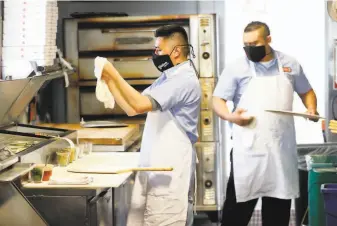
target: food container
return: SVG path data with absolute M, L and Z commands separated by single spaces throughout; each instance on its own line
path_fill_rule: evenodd
M 44 165 L 38 165 L 36 166 L 32 169 L 30 173 L 31 173 L 31 178 L 34 183 L 41 183 L 44 175 Z
M 85 155 L 87 155 L 91 154 L 93 146 L 93 143 L 89 142 L 85 142 L 84 145 L 84 150 L 83 151 Z
M 75 160 L 76 160 L 82 157 L 83 153 L 83 148 L 82 151 L 80 145 L 75 145 L 75 149 L 76 151 L 75 156 Z
M 64 150 L 65 152 L 69 152 L 70 153 L 69 158 L 69 163 L 71 163 L 76 160 L 76 148 L 74 147 L 75 148 L 69 147 L 71 148 L 65 148 Z
M 62 151 L 58 151 L 56 152 L 57 158 L 57 164 L 62 167 L 64 167 L 68 165 L 69 164 L 70 152 L 68 151 L 60 150 Z
M 48 164 L 45 166 L 44 165 L 44 170 L 43 179 L 41 180 L 45 181 L 49 181 L 50 177 L 52 176 L 53 166 L 54 165 Z
M 82 158 L 84 154 L 85 144 L 84 143 L 80 143 L 78 146 L 78 158 Z

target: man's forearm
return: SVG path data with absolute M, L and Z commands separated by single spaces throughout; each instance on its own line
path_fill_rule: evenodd
M 149 99 L 145 96 L 142 95 L 125 81 L 114 67 L 108 67 L 106 71 L 108 79 L 108 86 L 113 86 L 111 85 L 112 83 L 116 86 L 113 88 L 117 89 L 127 104 L 137 113 L 144 113 L 151 110 L 151 103 Z M 114 90 L 109 89 L 112 91 Z
M 302 101 L 304 105 L 307 109 L 311 111 L 315 111 L 316 113 L 317 109 L 317 100 L 316 95 L 314 91 L 315 90 L 311 90 L 306 93 L 302 95 L 300 95 Z
M 230 113 L 227 106 L 226 101 L 218 97 L 213 97 L 212 102 L 214 112 L 222 119 L 225 120 L 230 121 Z
M 117 104 L 125 111 L 128 116 L 133 116 L 137 114 L 135 110 L 128 104 L 122 95 L 119 90 L 113 82 L 114 81 L 109 81 L 107 84 L 109 89 L 113 96 Z

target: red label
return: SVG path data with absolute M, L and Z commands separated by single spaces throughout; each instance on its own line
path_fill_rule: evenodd
M 291 72 L 292 71 L 290 67 L 283 67 L 283 71 L 286 72 Z

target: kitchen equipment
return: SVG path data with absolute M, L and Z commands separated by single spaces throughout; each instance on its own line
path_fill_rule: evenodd
M 201 77 L 211 78 L 215 76 L 215 64 L 216 60 L 215 41 L 215 15 L 200 15 L 133 16 L 121 17 L 73 18 L 64 20 L 65 28 L 64 36 L 65 44 L 65 55 L 78 69 L 78 75 L 72 77 L 71 82 L 72 86 L 67 90 L 67 103 L 68 107 L 67 118 L 68 122 L 73 123 L 79 122 L 82 117 L 95 120 L 110 119 L 117 119 L 119 120 L 127 118 L 126 114 L 118 105 L 113 109 L 106 109 L 103 104 L 96 100 L 95 93 L 96 80 L 93 72 L 94 64 L 94 60 L 96 56 L 106 57 L 116 68 L 119 72 L 127 81 L 132 86 L 137 90 L 141 92 L 149 86 L 160 76 L 160 72 L 157 70 L 152 61 L 152 54 L 155 42 L 154 31 L 162 25 L 171 24 L 176 24 L 184 27 L 197 57 L 193 60 Z M 133 118 L 141 119 L 144 123 L 146 114 L 145 114 Z
M 62 129 L 45 128 L 36 126 L 21 124 L 19 122 L 19 117 L 33 97 L 43 84 L 48 81 L 63 76 L 63 72 L 60 70 L 25 79 L 2 81 L 0 83 L 0 89 L 2 93 L 0 100 L 2 104 L 0 110 L 0 170 L 1 170 L 19 161 L 19 157 L 23 156 L 53 141 L 53 138 L 40 135 L 36 135 L 39 133 L 53 134 L 53 136 L 66 135 L 72 133 Z
M 28 201 L 15 185 L 11 183 L 0 183 L 0 203 L 2 204 L 0 208 L 1 224 L 4 225 L 26 225 L 43 226 L 47 226 L 48 224 L 35 209 L 31 205 Z M 25 217 L 22 217 L 21 213 L 24 213 Z
M 64 76 L 61 70 L 44 72 L 39 76 L 34 76 L 24 79 L 0 81 L 0 88 L 1 92 L 0 99 L 1 104 L 0 113 L 0 192 L 0 201 L 3 205 L 0 206 L 1 223 L 8 225 L 22 225 L 26 224 L 33 225 L 48 225 L 40 214 L 31 204 L 22 193 L 19 185 L 21 178 L 30 174 L 32 179 L 40 185 L 43 178 L 43 174 L 44 164 L 41 166 L 34 165 L 38 162 L 44 163 L 47 153 L 41 155 L 42 150 L 46 150 L 53 145 L 63 145 L 65 144 L 53 138 L 34 134 L 38 132 L 50 134 L 57 136 L 71 136 L 72 131 L 60 129 L 46 128 L 30 125 L 20 124 L 22 114 L 33 97 L 45 83 L 56 78 L 60 78 Z M 38 156 L 39 160 L 30 161 L 30 156 Z M 25 217 L 22 217 L 22 213 L 25 213 Z
M 59 128 L 73 130 L 77 130 L 78 139 L 77 140 L 78 144 L 89 142 L 93 144 L 92 151 L 94 152 L 98 151 L 100 152 L 123 151 L 128 151 L 132 149 L 139 150 L 138 145 L 141 135 L 140 130 L 138 125 L 133 124 L 126 127 L 90 128 L 86 128 L 82 127 L 80 123 L 78 124 L 50 124 L 40 124 L 43 126 L 53 128 Z M 78 154 L 81 157 L 82 152 Z M 85 149 L 82 148 L 80 151 Z
M 26 197 L 41 214 L 46 221 L 51 225 L 93 226 L 106 225 L 122 226 L 126 225 L 126 221 L 133 183 L 133 178 L 132 173 L 116 174 L 76 174 L 67 171 L 67 167 L 55 167 L 53 170 L 53 176 L 49 182 L 35 183 L 22 183 L 22 190 Z M 96 164 L 116 164 L 114 163 L 126 164 L 130 167 L 137 167 L 139 160 L 139 153 L 113 152 L 107 153 L 92 153 L 92 155 L 86 155 L 71 165 L 82 163 L 85 165 Z

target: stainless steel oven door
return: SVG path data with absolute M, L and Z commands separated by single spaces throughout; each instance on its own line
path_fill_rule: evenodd
M 80 115 L 85 118 L 88 117 L 96 117 L 96 116 L 100 118 L 111 118 L 123 116 L 127 116 L 127 115 L 124 110 L 122 110 L 120 106 L 116 103 L 114 109 L 106 108 L 105 108 L 103 103 L 97 100 L 95 92 L 95 86 L 91 86 L 94 84 L 88 83 L 84 83 L 82 87 L 80 89 Z M 152 80 L 136 81 L 138 80 L 132 81 L 128 81 L 130 85 L 132 85 L 137 91 L 141 92 L 145 90 L 150 85 L 150 81 L 154 82 Z M 84 86 L 86 85 L 91 85 L 89 86 Z
M 155 40 L 154 33 L 156 29 L 154 26 L 154 28 L 148 27 L 150 28 L 125 29 L 121 28 L 113 29 L 103 29 L 99 28 L 95 29 L 86 29 L 77 31 L 80 38 L 78 44 L 79 51 L 90 51 L 113 50 L 140 50 L 153 49 Z
M 121 50 L 147 50 L 154 49 L 155 43 L 155 39 L 154 35 L 156 30 L 159 26 L 154 27 L 134 28 L 102 28 L 80 29 L 78 31 L 78 37 L 80 37 L 78 41 L 78 47 L 79 51 L 103 51 L 112 50 L 116 51 Z M 188 27 L 184 27 L 187 33 L 189 37 L 189 31 Z
M 128 79 L 135 79 L 154 78 L 158 78 L 160 75 L 160 73 L 154 65 L 152 61 L 151 57 L 124 57 L 116 58 L 108 57 L 107 59 L 112 63 L 123 78 Z M 94 75 L 94 57 L 90 57 L 86 58 L 79 58 L 79 76 L 80 80 L 91 80 L 96 79 Z

